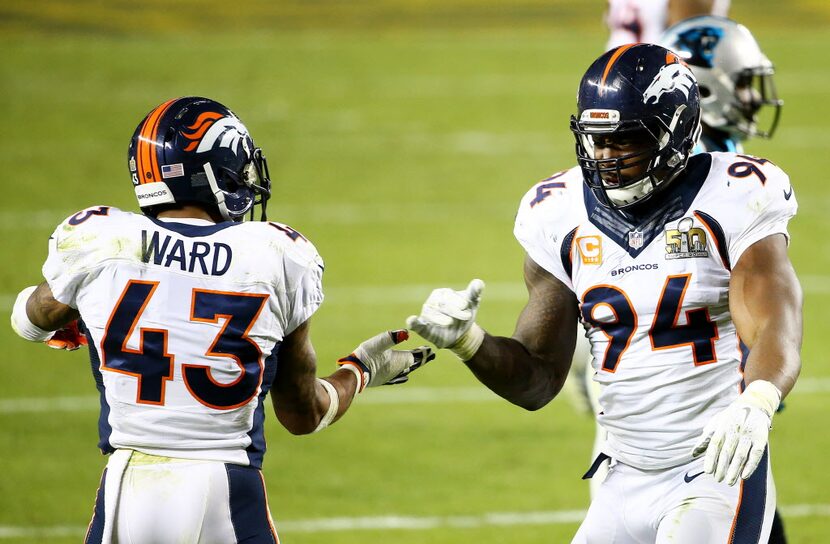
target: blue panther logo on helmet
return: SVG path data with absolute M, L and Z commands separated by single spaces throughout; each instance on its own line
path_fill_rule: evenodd
M 690 57 L 683 59 L 688 63 L 697 66 L 709 68 L 713 67 L 714 50 L 718 45 L 724 34 L 723 29 L 712 27 L 694 27 L 679 34 L 675 49 L 689 53 Z

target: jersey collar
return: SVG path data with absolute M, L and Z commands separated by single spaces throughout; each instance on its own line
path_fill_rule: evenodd
M 678 178 L 674 180 L 661 194 L 654 196 L 646 210 L 636 215 L 611 209 L 601 205 L 587 185 L 583 186 L 583 191 L 588 220 L 632 257 L 636 258 L 658 236 L 664 231 L 664 225 L 682 217 L 690 207 L 708 176 L 711 165 L 711 154 L 702 153 L 691 157 L 687 166 Z

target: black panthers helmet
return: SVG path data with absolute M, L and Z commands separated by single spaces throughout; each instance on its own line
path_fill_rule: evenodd
M 570 125 L 576 139 L 576 154 L 585 181 L 602 204 L 615 209 L 625 209 L 643 202 L 676 177 L 685 167 L 700 134 L 700 103 L 698 85 L 690 69 L 671 51 L 653 44 L 629 44 L 607 51 L 589 67 L 579 86 L 576 116 L 571 117 Z M 645 139 L 651 142 L 648 149 L 614 158 L 599 158 L 595 156 L 594 139 L 599 137 L 615 140 Z M 644 172 L 633 179 L 625 179 L 621 171 L 635 166 L 644 168 Z
M 778 97 L 774 81 L 774 66 L 763 52 L 751 32 L 744 26 L 728 18 L 708 15 L 689 18 L 676 24 L 665 31 L 661 38 L 661 44 L 676 52 L 689 66 L 698 81 L 701 96 L 702 124 L 726 132 L 732 139 L 743 140 L 754 136 L 769 138 L 775 132 L 784 102 Z
M 252 219 L 254 204 L 260 204 L 264 221 L 266 203 L 270 195 L 270 182 L 267 164 L 260 149 L 255 146 L 246 128 L 235 114 L 218 102 L 202 97 L 185 97 L 168 100 L 152 110 L 136 128 L 129 146 L 128 164 L 139 205 L 144 213 L 154 216 L 168 205 L 199 204 L 218 212 L 224 220 L 241 221 L 250 210 Z

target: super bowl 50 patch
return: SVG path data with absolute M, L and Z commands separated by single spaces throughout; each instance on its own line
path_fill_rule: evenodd
M 678 221 L 675 226 L 667 225 L 665 229 L 666 251 L 666 259 L 704 258 L 709 256 L 707 239 L 705 229 L 694 226 L 694 220 L 689 217 L 684 217 Z

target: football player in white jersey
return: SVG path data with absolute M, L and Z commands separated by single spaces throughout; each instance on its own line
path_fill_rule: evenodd
M 771 138 L 777 126 L 783 102 L 778 98 L 774 81 L 774 67 L 751 33 L 745 26 L 725 17 L 710 15 L 702 15 L 683 20 L 667 29 L 659 39 L 660 44 L 676 53 L 689 66 L 698 82 L 701 98 L 701 139 L 693 152 L 725 151 L 744 153 L 743 142 L 753 137 Z M 587 397 L 579 405 L 590 405 L 592 414 L 599 412 L 599 385 L 589 382 L 594 372 L 590 364 L 591 354 L 583 355 L 579 349 L 587 341 L 583 336 L 577 336 L 577 350 L 571 370 L 572 380 L 582 386 L 575 391 Z M 781 518 L 776 510 L 769 544 L 786 544 L 786 539 Z M 607 472 L 609 461 L 599 465 L 590 481 L 591 495 L 595 494 Z M 601 426 L 597 425 L 594 456 L 601 452 L 605 434 Z
M 743 142 L 752 137 L 771 138 L 777 127 L 783 102 L 778 98 L 774 81 L 774 67 L 751 33 L 745 26 L 725 17 L 710 15 L 703 15 L 686 19 L 668 28 L 659 39 L 659 43 L 677 53 L 689 66 L 698 81 L 701 97 L 701 139 L 695 151 L 726 151 L 743 153 Z M 769 544 L 784 544 L 786 539 L 780 514 L 776 510 Z M 604 478 L 608 462 L 601 465 L 590 482 L 592 494 Z M 598 386 L 583 388 L 590 396 L 589 403 L 594 407 L 598 406 Z M 598 425 L 594 452 L 600 451 L 604 432 Z M 588 363 L 581 370 L 593 372 Z M 576 355 L 572 372 L 578 366 Z
M 578 112 L 570 121 L 576 140 L 578 166 L 558 173 L 534 185 L 521 201 L 513 232 L 526 251 L 525 279 L 530 297 L 511 338 L 491 335 L 474 323 L 484 285 L 476 279 L 464 290 L 436 289 L 407 326 L 440 348 L 450 348 L 487 387 L 511 402 L 533 411 L 545 405 L 560 391 L 571 363 L 578 319 L 587 325 L 597 380 L 602 385 L 600 423 L 609 435 L 596 464 L 610 457 L 611 466 L 573 543 L 766 543 L 776 502 L 767 441 L 772 418 L 781 400 L 792 388 L 800 370 L 801 290 L 787 254 L 787 224 L 797 208 L 787 174 L 766 159 L 731 153 L 692 153 L 700 132 L 700 102 L 694 74 L 671 51 L 653 44 L 629 44 L 603 54 L 588 68 L 578 88 Z
M 260 469 L 265 449 L 263 430 L 266 396 L 269 392 L 277 418 L 293 435 L 316 432 L 337 421 L 364 387 L 406 381 L 408 373 L 433 357 L 428 347 L 403 352 L 390 349 L 408 336 L 405 330 L 384 332 L 368 340 L 338 362 L 342 368 L 323 379 L 316 378 L 316 357 L 309 335 L 309 319 L 322 302 L 323 261 L 309 239 L 285 224 L 265 221 L 265 207 L 271 191 L 266 161 L 237 116 L 219 102 L 198 97 L 170 99 L 151 111 L 137 127 L 129 147 L 129 168 L 142 215 L 107 206 L 94 206 L 74 214 L 58 226 L 49 241 L 49 255 L 43 267 L 45 282 L 22 290 L 13 309 L 12 326 L 23 339 L 50 342 L 54 347 L 75 348 L 87 340 L 101 404 L 99 448 L 109 456 L 85 542 L 264 543 L 278 543 Z M 261 222 L 243 220 L 255 205 L 261 205 Z
M 629 43 L 645 42 L 649 43 L 656 42 L 666 27 L 694 15 L 707 14 L 727 16 L 731 0 L 609 0 L 605 20 L 610 32 L 606 50 Z

